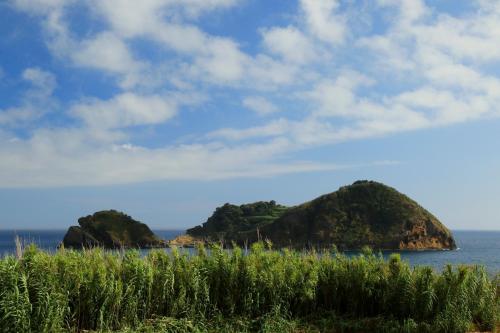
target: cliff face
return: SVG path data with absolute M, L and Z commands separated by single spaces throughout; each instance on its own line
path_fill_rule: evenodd
M 101 246 L 107 248 L 144 248 L 165 246 L 165 242 L 156 237 L 147 225 L 133 219 L 124 213 L 112 210 L 97 212 L 91 215 L 77 219 L 80 226 L 73 226 L 69 228 L 63 240 L 63 246 L 71 248 L 77 248 Z
M 250 243 L 260 239 L 270 239 L 276 247 L 292 247 L 296 248 L 315 247 L 328 247 L 335 245 L 341 249 L 358 249 L 365 245 L 378 249 L 403 249 L 408 250 L 431 249 L 456 249 L 455 242 L 449 230 L 430 213 L 408 197 L 391 188 L 380 183 L 368 181 L 359 181 L 349 186 L 342 187 L 338 191 L 325 195 L 306 203 L 283 210 L 279 216 L 262 223 L 256 228 L 249 228 L 226 234 L 220 229 L 216 235 L 211 230 L 214 219 L 218 220 L 222 217 L 212 216 L 202 227 L 198 227 L 194 236 L 212 239 L 216 236 L 228 242 L 234 241 L 240 244 Z M 227 220 L 232 218 L 224 216 Z

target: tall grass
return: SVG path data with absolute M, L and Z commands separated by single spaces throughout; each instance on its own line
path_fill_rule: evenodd
M 351 332 L 465 332 L 471 330 L 494 331 L 500 320 L 500 280 L 489 276 L 482 267 L 446 266 L 440 274 L 427 267 L 411 268 L 395 254 L 388 260 L 367 250 L 358 256 L 350 258 L 333 251 L 320 253 L 269 250 L 264 243 L 256 243 L 248 254 L 237 248 L 231 251 L 214 246 L 207 250 L 200 246 L 195 255 L 173 249 L 170 254 L 160 250 L 153 250 L 144 257 L 137 251 L 109 252 L 99 249 L 76 251 L 62 249 L 52 255 L 38 250 L 33 246 L 26 247 L 20 257 L 6 257 L 0 260 L 0 332 L 79 332 L 84 330 L 108 332 L 112 331 L 133 332 L 304 332 L 308 331 Z

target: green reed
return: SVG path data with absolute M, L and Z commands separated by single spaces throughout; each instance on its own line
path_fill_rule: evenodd
M 100 249 L 77 251 L 61 249 L 52 255 L 29 246 L 19 257 L 8 256 L 0 259 L 0 332 L 79 332 L 84 330 L 106 332 L 303 332 L 466 332 L 471 330 L 494 331 L 500 323 L 500 279 L 490 277 L 482 266 L 446 266 L 440 274 L 427 267 L 412 268 L 397 255 L 393 255 L 387 260 L 366 248 L 360 255 L 349 258 L 335 251 L 314 252 L 276 251 L 270 249 L 270 244 L 256 243 L 248 253 L 238 248 L 229 251 L 215 245 L 207 249 L 199 247 L 193 255 L 173 248 L 170 254 L 162 250 L 154 250 L 142 257 L 138 251 L 111 252 Z

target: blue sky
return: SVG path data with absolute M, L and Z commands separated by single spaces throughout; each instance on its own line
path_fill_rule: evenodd
M 79 217 L 101 209 L 118 208 L 156 228 L 186 228 L 203 222 L 219 204 L 273 199 L 287 205 L 298 204 L 361 178 L 381 181 L 413 197 L 452 229 L 500 229 L 500 155 L 497 150 L 500 140 L 500 5 L 497 1 L 349 0 L 148 0 L 131 2 L 123 0 L 15 0 L 0 2 L 0 228 L 65 228 Z

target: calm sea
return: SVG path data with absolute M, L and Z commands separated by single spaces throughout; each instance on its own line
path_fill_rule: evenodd
M 55 251 L 60 243 L 62 241 L 67 230 L 0 230 L 0 256 L 8 254 L 15 254 L 16 249 L 15 242 L 15 237 L 17 236 L 21 239 L 23 244 L 35 243 L 38 248 L 49 251 Z M 183 230 L 154 230 L 154 233 L 161 238 L 168 240 L 172 239 L 186 232 Z
M 500 231 L 453 231 L 459 249 L 455 251 L 431 251 L 401 252 L 402 259 L 409 261 L 410 265 L 428 265 L 440 270 L 446 263 L 455 264 L 476 264 L 485 265 L 489 272 L 496 273 L 500 272 Z M 54 251 L 64 236 L 66 230 L 20 230 L 16 231 L 10 230 L 0 230 L 0 256 L 15 253 L 15 244 L 14 239 L 17 234 L 24 242 L 32 242 L 36 243 L 38 247 L 50 251 Z M 155 230 L 156 234 L 165 239 L 172 239 L 185 232 L 182 230 Z

